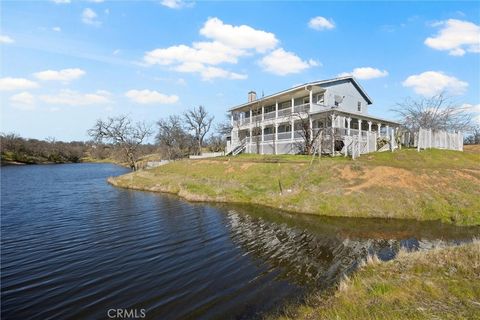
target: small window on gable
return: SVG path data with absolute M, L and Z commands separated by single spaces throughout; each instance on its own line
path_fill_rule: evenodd
M 324 95 L 323 93 L 321 94 L 317 94 L 316 99 L 316 103 L 319 104 L 324 104 Z
M 357 105 L 357 109 L 360 113 L 362 110 L 362 106 L 360 100 Z

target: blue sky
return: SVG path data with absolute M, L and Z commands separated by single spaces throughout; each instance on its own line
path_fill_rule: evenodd
M 179 114 L 191 107 L 203 105 L 221 122 L 228 108 L 246 101 L 248 91 L 253 90 L 266 95 L 310 81 L 332 78 L 344 74 L 354 74 L 375 102 L 369 113 L 382 117 L 394 118 L 391 108 L 403 98 L 429 96 L 445 90 L 458 104 L 480 116 L 480 4 L 476 2 L 272 2 L 184 2 L 177 0 L 137 1 L 2 1 L 0 38 L 1 52 L 0 95 L 2 132 L 14 132 L 26 137 L 37 138 L 55 137 L 60 140 L 87 140 L 86 132 L 97 119 L 120 114 L 129 114 L 133 119 L 152 123 L 171 114 Z

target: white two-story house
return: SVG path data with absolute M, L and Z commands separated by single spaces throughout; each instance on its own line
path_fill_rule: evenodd
M 399 127 L 399 123 L 369 115 L 368 109 L 372 103 L 371 99 L 356 80 L 350 76 L 319 81 L 304 84 L 267 96 L 258 99 L 255 92 L 249 92 L 247 103 L 230 108 L 232 130 L 230 135 L 227 139 L 227 153 L 237 154 L 241 152 L 267 154 L 293 154 L 301 152 L 301 147 L 305 139 L 305 121 L 307 121 L 310 132 L 309 138 L 321 138 L 329 147 L 324 147 L 320 152 L 334 154 L 342 152 L 346 153 L 352 141 L 363 142 L 362 154 L 376 150 L 378 136 L 393 140 L 393 132 Z M 322 135 L 317 134 L 321 129 Z

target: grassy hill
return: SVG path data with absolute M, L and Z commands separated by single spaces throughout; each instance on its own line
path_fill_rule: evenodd
M 148 170 L 140 171 L 109 179 L 110 183 L 116 186 L 134 189 L 173 193 L 192 201 L 205 201 L 247 203 L 272 207 L 290 211 L 335 216 L 398 218 L 411 218 L 421 220 L 440 220 L 461 225 L 480 225 L 480 146 L 466 146 L 465 152 L 438 150 L 434 149 L 420 152 L 412 149 L 364 155 L 354 161 L 344 157 L 314 159 L 308 156 L 288 155 L 245 155 L 199 160 L 180 160 L 167 165 Z
M 272 316 L 268 318 L 281 319 L 374 319 L 391 320 L 414 319 L 480 319 L 480 240 L 472 243 L 454 247 L 435 249 L 429 251 L 409 253 L 401 252 L 394 260 L 387 262 L 381 262 L 376 259 L 370 259 L 352 277 L 341 282 L 334 294 L 315 295 L 311 296 L 307 304 L 288 307 L 283 316 Z

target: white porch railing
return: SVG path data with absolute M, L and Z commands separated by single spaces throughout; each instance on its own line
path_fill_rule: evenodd
M 297 113 L 307 112 L 310 111 L 310 105 L 308 102 L 307 104 L 303 104 L 295 106 L 294 107 L 294 112 Z
M 287 132 L 279 132 L 278 135 L 278 140 L 282 140 L 291 139 L 291 132 L 289 131 Z
M 276 113 L 274 110 L 273 112 L 269 112 L 264 114 L 264 118 L 265 120 L 270 119 L 271 119 L 275 118 L 276 114 Z
M 264 141 L 270 141 L 274 140 L 274 136 L 276 135 L 273 134 L 264 134 Z
M 278 112 L 278 117 L 282 117 L 287 116 L 291 114 L 291 108 L 288 108 L 284 109 L 279 109 Z

